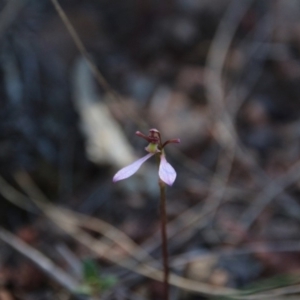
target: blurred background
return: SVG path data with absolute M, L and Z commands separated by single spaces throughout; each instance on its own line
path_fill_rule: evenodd
M 146 134 L 150 128 L 158 128 L 164 140 L 180 138 L 182 143 L 168 145 L 166 152 L 168 160 L 177 171 L 177 178 L 173 186 L 167 189 L 168 228 L 171 275 L 171 300 L 225 299 L 298 299 L 300 292 L 300 142 L 300 2 L 296 0 L 84 0 L 0 0 L 0 296 L 1 300 L 24 299 L 28 300 L 57 299 L 106 299 L 163 300 L 159 223 L 159 194 L 157 169 L 154 159 L 146 163 L 134 176 L 114 184 L 111 179 L 117 171 L 145 154 L 146 142 L 134 134 L 138 130 Z

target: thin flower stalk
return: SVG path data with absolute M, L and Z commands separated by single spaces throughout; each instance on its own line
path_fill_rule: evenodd
M 169 300 L 169 288 L 168 284 L 169 278 L 168 251 L 167 226 L 166 199 L 165 190 L 166 184 L 172 186 L 177 176 L 176 172 L 172 166 L 167 162 L 164 149 L 167 144 L 174 143 L 180 143 L 180 139 L 172 139 L 162 143 L 161 138 L 160 132 L 156 129 L 150 129 L 148 136 L 147 136 L 137 130 L 136 135 L 146 140 L 149 144 L 145 149 L 148 153 L 148 154 L 129 165 L 123 168 L 116 173 L 113 178 L 113 182 L 125 179 L 131 176 L 136 173 L 143 163 L 153 156 L 156 156 L 159 165 L 158 168 L 159 181 L 160 193 L 160 213 L 161 225 L 162 247 L 163 267 L 163 271 L 164 299 Z

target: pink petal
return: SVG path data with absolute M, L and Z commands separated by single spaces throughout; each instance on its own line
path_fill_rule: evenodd
M 164 155 L 161 155 L 161 159 L 159 169 L 159 176 L 162 181 L 171 186 L 174 182 L 176 178 L 176 172 L 172 166 L 168 163 Z
M 125 179 L 129 177 L 134 174 L 147 159 L 148 159 L 155 154 L 154 153 L 150 153 L 145 156 L 141 158 L 129 165 L 123 168 L 116 173 L 113 178 L 113 182 L 114 182 Z

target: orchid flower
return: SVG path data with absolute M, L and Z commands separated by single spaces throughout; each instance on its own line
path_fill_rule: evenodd
M 171 186 L 174 182 L 176 178 L 176 172 L 172 166 L 167 162 L 164 151 L 165 146 L 170 143 L 180 143 L 180 139 L 175 139 L 169 140 L 162 144 L 161 139 L 160 132 L 156 129 L 149 129 L 149 135 L 147 136 L 137 130 L 136 135 L 143 138 L 149 142 L 149 145 L 145 149 L 148 153 L 148 154 L 129 165 L 123 168 L 116 173 L 113 178 L 113 182 L 117 182 L 117 181 L 125 179 L 131 176 L 136 173 L 143 163 L 151 157 L 155 155 L 159 157 L 160 162 L 159 163 L 159 172 L 158 170 L 159 177 L 163 182 Z

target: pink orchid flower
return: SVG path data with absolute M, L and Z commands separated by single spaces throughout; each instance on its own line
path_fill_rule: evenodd
M 142 133 L 138 131 L 135 134 L 143 138 L 149 142 L 149 145 L 144 149 L 149 153 L 145 156 L 141 158 L 129 165 L 123 168 L 116 173 L 113 178 L 113 182 L 117 182 L 117 181 L 125 179 L 131 176 L 136 173 L 143 163 L 151 157 L 155 155 L 159 157 L 160 161 L 159 166 L 159 172 L 158 170 L 159 177 L 163 182 L 171 186 L 174 182 L 176 178 L 176 172 L 172 166 L 167 162 L 164 152 L 164 148 L 167 144 L 172 143 L 180 143 L 180 139 L 175 139 L 169 140 L 162 144 L 160 134 L 157 129 L 149 129 L 149 135 L 147 136 Z

